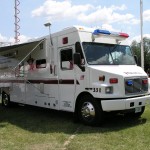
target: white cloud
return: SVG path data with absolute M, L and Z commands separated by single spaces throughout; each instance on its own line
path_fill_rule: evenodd
M 78 5 L 74 5 L 68 0 L 62 1 L 50 0 L 46 0 L 43 4 L 43 5 L 36 9 L 32 11 L 32 16 L 35 17 L 39 17 L 43 16 L 47 18 L 48 20 L 52 21 L 56 21 L 62 19 L 76 19 L 81 22 L 89 24 L 93 24 L 99 22 L 103 23 L 104 24 L 117 23 L 115 22 L 130 24 L 137 24 L 140 22 L 131 14 L 127 13 L 123 14 L 119 13 L 121 10 L 121 12 L 127 9 L 126 5 L 117 6 L 113 5 L 109 7 L 105 7 L 90 5 L 92 4 Z
M 15 40 L 14 37 L 9 37 L 9 38 L 4 36 L 0 34 L 0 46 L 10 45 L 11 43 L 11 45 L 14 44 L 15 44 Z M 19 42 L 19 43 L 23 43 L 29 41 L 31 38 L 24 35 L 21 35 L 18 37 L 20 41 Z
M 18 38 L 19 39 L 19 42 L 18 43 L 24 43 L 24 42 L 28 42 L 29 40 L 31 40 L 31 37 L 28 37 L 24 35 L 20 35 Z M 14 37 L 11 37 L 7 40 L 13 44 L 15 43 L 15 40 Z M 33 38 L 32 39 L 33 39 Z
M 139 35 L 134 37 L 131 39 L 131 43 L 133 41 L 137 41 L 139 43 L 141 40 L 141 36 Z
M 113 10 L 122 10 L 122 11 L 127 9 L 126 5 L 123 4 L 122 6 L 118 6 L 112 5 L 110 8 Z
M 113 27 L 112 25 L 108 24 L 104 24 L 100 27 L 103 29 L 109 30 L 110 31 L 119 32 L 119 30 L 114 28 Z
M 73 5 L 72 6 L 71 1 L 65 0 L 67 1 L 58 2 L 60 1 L 50 0 L 46 0 L 43 5 L 36 9 L 32 11 L 32 15 L 33 17 L 44 16 L 46 17 L 50 20 L 55 20 L 55 21 L 59 19 L 73 18 L 80 14 L 81 13 L 83 13 L 93 8 L 93 6 L 89 4 L 83 5 Z
M 28 37 L 24 35 L 20 35 L 19 37 L 20 43 L 23 43 L 28 41 L 31 40 L 31 37 Z
M 7 39 L 4 35 L 3 37 L 0 33 L 0 42 L 6 42 L 7 40 Z
M 143 12 L 143 20 L 146 21 L 150 21 L 150 9 Z
M 144 37 L 150 38 L 150 34 L 144 34 Z
M 9 39 L 1 34 L 0 35 L 0 47 L 3 46 L 10 45 L 12 42 L 9 41 Z
M 139 43 L 141 40 L 141 35 L 137 35 L 139 36 L 136 36 L 131 39 L 131 44 L 133 41 L 137 41 Z M 145 37 L 150 38 L 150 34 L 144 34 L 143 37 Z
M 135 19 L 135 17 L 131 14 L 120 14 L 116 11 L 118 10 L 122 11 L 126 9 L 126 7 L 127 6 L 123 5 L 119 7 L 120 6 L 114 6 L 114 5 L 110 7 L 103 7 L 103 8 L 99 6 L 100 7 L 97 7 L 96 11 L 91 13 L 87 15 L 88 14 L 80 14 L 82 15 L 78 16 L 78 20 L 79 20 L 86 23 L 90 23 L 95 22 L 93 23 L 100 22 L 107 23 L 107 24 L 119 22 L 121 23 L 132 24 L 138 24 L 139 22 L 139 20 Z

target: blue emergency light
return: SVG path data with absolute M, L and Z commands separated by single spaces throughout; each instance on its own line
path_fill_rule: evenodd
M 93 34 L 96 35 L 103 34 L 110 35 L 111 33 L 107 30 L 103 30 L 97 29 L 95 30 L 94 30 Z
M 132 86 L 133 85 L 133 81 L 132 80 L 128 80 L 127 82 L 126 80 L 126 84 L 129 86 Z
M 106 30 L 96 29 L 95 31 L 94 29 L 93 35 L 102 35 L 100 34 L 107 35 L 114 36 L 117 37 L 115 36 L 119 37 L 128 38 L 129 36 L 129 35 L 125 33 L 113 32 Z

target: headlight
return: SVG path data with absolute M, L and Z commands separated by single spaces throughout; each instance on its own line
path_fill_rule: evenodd
M 108 94 L 112 94 L 113 92 L 113 87 L 111 86 L 105 88 L 105 93 Z

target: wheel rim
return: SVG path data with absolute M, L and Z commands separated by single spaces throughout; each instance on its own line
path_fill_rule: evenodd
M 4 94 L 3 99 L 3 103 L 6 107 L 8 105 L 9 101 L 8 95 L 6 94 Z
M 81 114 L 83 119 L 88 122 L 94 121 L 93 120 L 95 117 L 95 110 L 93 105 L 91 104 L 93 103 L 88 102 L 84 102 L 86 103 L 83 103 L 81 110 Z

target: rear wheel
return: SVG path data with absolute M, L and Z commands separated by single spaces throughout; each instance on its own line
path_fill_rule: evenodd
M 97 102 L 92 96 L 88 95 L 85 95 L 81 97 L 78 107 L 78 116 L 81 122 L 85 123 L 84 124 L 93 126 L 94 125 L 100 125 L 102 123 L 103 119 L 103 112 L 101 108 L 100 103 Z
M 11 104 L 10 100 L 10 96 L 4 92 L 2 94 L 2 106 L 7 107 L 9 107 Z

